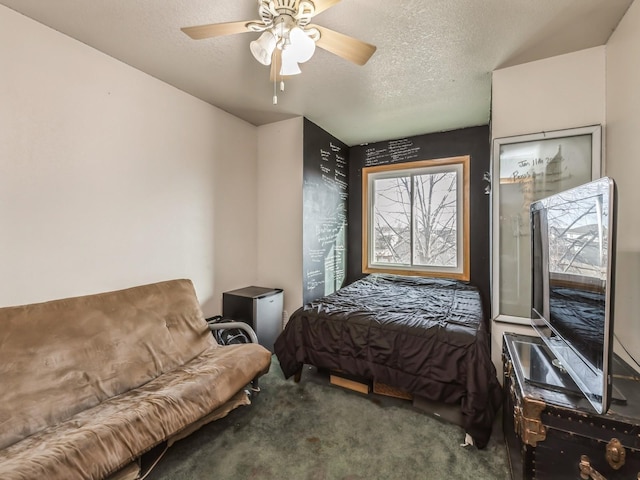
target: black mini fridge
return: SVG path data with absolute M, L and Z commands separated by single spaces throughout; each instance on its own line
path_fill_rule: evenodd
M 256 333 L 259 343 L 273 352 L 275 340 L 282 331 L 283 317 L 283 289 L 254 286 L 247 287 L 223 293 L 223 311 L 222 316 L 226 319 L 231 319 L 244 322 L 250 325 Z

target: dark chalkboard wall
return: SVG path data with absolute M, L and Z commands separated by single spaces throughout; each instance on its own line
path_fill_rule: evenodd
M 471 207 L 470 218 L 470 282 L 480 289 L 487 318 L 490 314 L 490 197 L 483 192 L 487 184 L 483 179 L 484 172 L 490 171 L 490 133 L 488 125 L 445 132 L 430 134 L 351 147 L 349 153 L 349 208 L 348 223 L 349 227 L 347 247 L 348 251 L 347 284 L 362 277 L 362 168 L 368 166 L 470 155 L 470 203 Z
M 313 123 L 306 119 L 304 121 L 303 200 L 303 299 L 305 303 L 334 292 L 343 286 L 346 276 L 347 261 L 346 256 L 348 192 L 348 162 L 349 150 L 347 146 Z

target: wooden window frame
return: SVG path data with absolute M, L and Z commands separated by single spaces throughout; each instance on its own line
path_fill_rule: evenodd
M 470 201 L 469 197 L 470 187 L 470 155 L 437 159 L 398 163 L 368 167 L 362 168 L 362 273 L 385 273 L 401 275 L 448 278 L 466 281 L 470 281 Z M 370 215 L 369 208 L 371 203 L 369 197 L 369 175 L 384 172 L 400 172 L 432 167 L 438 167 L 458 164 L 462 165 L 462 200 L 458 205 L 462 204 L 462 226 L 463 230 L 462 239 L 462 271 L 458 273 L 444 270 L 431 269 L 399 268 L 395 266 L 388 268 L 369 265 L 369 229 Z

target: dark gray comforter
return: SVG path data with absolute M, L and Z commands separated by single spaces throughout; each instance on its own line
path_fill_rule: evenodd
M 489 332 L 477 289 L 466 283 L 450 280 L 384 275 L 370 275 L 347 286 L 335 293 L 308 304 L 296 311 L 275 343 L 275 350 L 285 377 L 293 376 L 305 363 L 376 380 L 430 400 L 460 405 L 466 430 L 480 449 L 487 445 L 496 412 L 501 402 L 501 391 L 490 355 Z

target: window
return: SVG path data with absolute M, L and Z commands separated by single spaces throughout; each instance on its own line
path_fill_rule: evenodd
M 378 272 L 443 277 L 469 280 L 469 184 L 468 175 L 469 156 L 369 167 L 363 169 L 363 272 L 368 273 Z

